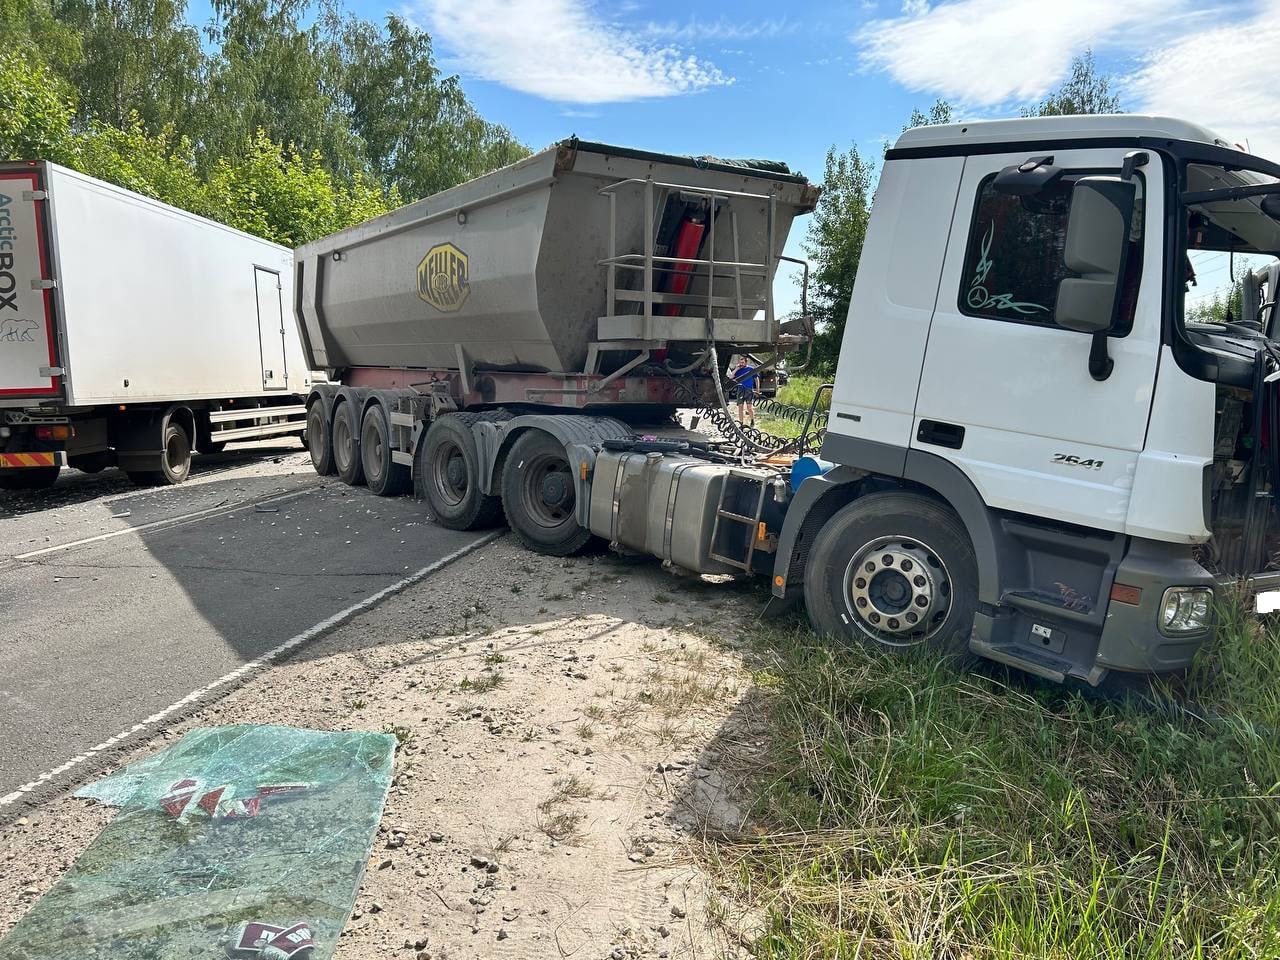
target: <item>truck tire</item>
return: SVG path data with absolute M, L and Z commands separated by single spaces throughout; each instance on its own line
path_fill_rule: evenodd
M 534 551 L 555 556 L 566 556 L 579 552 L 591 539 L 592 533 L 579 525 L 576 518 L 574 480 L 564 444 L 545 431 L 533 429 L 519 435 L 507 456 L 501 482 L 503 508 L 509 525 L 520 541 Z
M 315 472 L 322 476 L 332 475 L 335 471 L 330 434 L 331 425 L 326 417 L 325 406 L 323 400 L 315 400 L 307 410 L 306 444 Z
M 805 570 L 804 595 L 810 622 L 818 633 L 845 642 L 859 642 L 879 649 L 900 652 L 928 649 L 947 659 L 965 659 L 977 602 L 977 559 L 963 524 L 950 508 L 924 495 L 887 491 L 862 497 L 837 512 L 818 533 Z
M 366 409 L 363 418 L 359 447 L 367 486 L 375 494 L 381 496 L 396 496 L 405 492 L 412 487 L 411 468 L 394 462 L 392 455 L 391 433 L 385 410 L 377 403 Z
M 142 470 L 127 470 L 126 473 L 132 482 L 139 486 L 175 485 L 184 482 L 190 475 L 192 450 L 191 441 L 186 432 L 178 423 L 171 421 L 165 424 L 162 439 L 162 451 L 155 461 L 160 469 Z
M 46 467 L 32 467 L 8 469 L 0 472 L 0 490 L 33 490 L 46 489 L 52 486 L 58 478 L 61 468 L 57 465 Z
M 364 482 L 364 472 L 359 449 L 359 425 L 354 407 L 351 402 L 345 402 L 338 405 L 334 413 L 331 434 L 332 457 L 337 475 L 344 482 L 350 485 L 358 485 Z
M 455 414 L 439 416 L 429 427 L 415 454 L 415 491 L 421 499 L 425 499 L 437 523 L 450 529 L 469 530 L 495 526 L 502 520 L 501 498 L 483 493 L 480 483 L 480 456 L 471 425 L 481 418 L 475 414 Z

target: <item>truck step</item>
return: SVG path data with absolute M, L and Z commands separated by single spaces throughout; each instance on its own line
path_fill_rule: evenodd
M 1069 676 L 1080 676 L 1080 671 L 1078 665 L 1067 659 L 1046 651 L 1015 644 L 991 644 L 972 636 L 969 645 L 971 651 L 979 655 L 1053 681 L 1061 683 Z

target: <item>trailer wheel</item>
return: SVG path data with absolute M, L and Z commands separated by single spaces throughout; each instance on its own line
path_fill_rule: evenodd
M 332 475 L 335 471 L 332 446 L 330 439 L 330 425 L 325 415 L 325 406 L 322 400 L 315 400 L 308 409 L 306 422 L 305 441 L 315 472 L 322 476 Z
M 373 404 L 364 413 L 359 447 L 367 485 L 372 492 L 380 496 L 395 496 L 406 492 L 412 485 L 411 471 L 407 466 L 395 463 L 393 459 L 389 425 L 385 411 L 381 405 Z
M 538 552 L 555 556 L 568 556 L 581 550 L 592 539 L 590 531 L 580 526 L 576 517 L 574 479 L 564 445 L 546 432 L 534 429 L 519 435 L 507 456 L 501 484 L 503 506 L 509 526 L 526 546 Z
M 55 483 L 60 473 L 60 467 L 55 465 L 47 467 L 32 467 L 8 469 L 0 472 L 0 490 L 30 490 L 47 489 Z
M 901 652 L 926 649 L 952 659 L 966 655 L 977 602 L 977 561 L 964 526 L 952 510 L 934 500 L 918 494 L 887 492 L 862 497 L 835 513 L 818 534 L 805 570 L 804 593 L 810 621 L 817 632 L 844 641 L 857 641 L 881 649 Z
M 480 456 L 471 425 L 479 416 L 472 414 L 447 414 L 436 419 L 429 427 L 415 454 L 416 493 L 427 502 L 436 522 L 449 529 L 468 530 L 492 526 L 500 522 L 502 510 L 500 497 L 485 495 L 480 484 Z
M 336 473 L 341 480 L 350 485 L 357 485 L 365 481 L 364 472 L 359 449 L 358 434 L 358 426 L 352 402 L 344 402 L 338 406 L 333 416 L 331 435 L 332 454 Z

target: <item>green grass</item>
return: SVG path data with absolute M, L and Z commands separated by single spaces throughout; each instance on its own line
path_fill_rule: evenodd
M 899 659 L 858 649 L 834 649 L 798 626 L 762 628 L 755 638 L 764 663 L 756 678 L 769 730 L 769 759 L 757 785 L 752 832 L 709 840 L 706 850 L 728 888 L 765 919 L 753 951 L 763 958 L 1203 958 L 1247 958 L 1280 956 L 1280 628 L 1228 610 L 1225 626 L 1176 693 L 1209 719 L 1109 703 L 991 671 L 963 673 L 918 659 Z
M 791 377 L 787 383 L 779 388 L 776 398 L 779 402 L 793 406 L 808 408 L 812 402 L 815 394 L 823 381 L 821 377 L 804 375 Z M 829 390 L 823 396 L 819 404 L 819 410 L 829 410 L 831 394 Z

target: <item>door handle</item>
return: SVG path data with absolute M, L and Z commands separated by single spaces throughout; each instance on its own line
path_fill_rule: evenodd
M 965 428 L 961 425 L 931 420 L 921 420 L 917 432 L 917 440 L 923 443 L 955 449 L 960 449 L 963 444 Z

